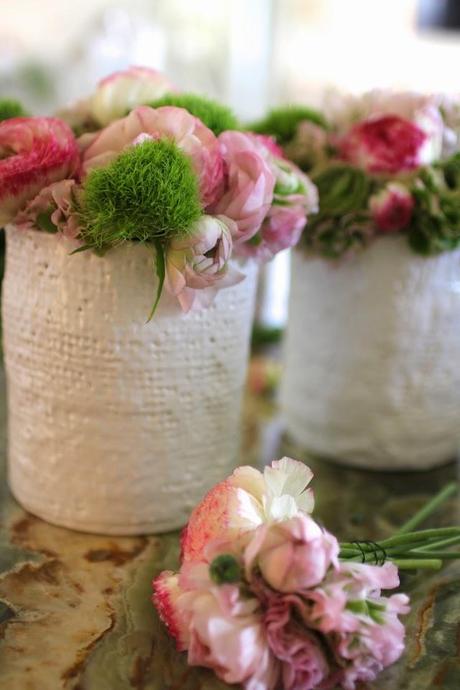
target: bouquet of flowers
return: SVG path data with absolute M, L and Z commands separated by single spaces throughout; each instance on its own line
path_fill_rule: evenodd
M 311 517 L 315 499 L 309 485 L 313 475 L 306 465 L 288 458 L 274 462 L 261 473 L 250 467 L 240 467 L 227 479 L 214 487 L 195 509 L 183 533 L 180 573 L 163 572 L 153 581 L 154 593 L 153 600 L 170 634 L 175 638 L 178 650 L 187 651 L 189 664 L 211 668 L 218 677 L 229 683 L 241 683 L 246 690 L 308 690 L 341 687 L 353 690 L 360 681 L 371 681 L 383 669 L 398 659 L 404 650 L 404 626 L 398 617 L 408 612 L 409 599 L 404 593 L 383 594 L 381 590 L 392 590 L 399 586 L 398 568 L 439 568 L 443 558 L 460 558 L 460 552 L 445 550 L 460 541 L 460 528 L 413 531 L 457 486 L 450 485 L 415 516 L 393 537 L 380 542 L 357 542 L 342 544 Z
M 460 244 L 460 116 L 459 103 L 440 96 L 424 96 L 413 93 L 390 93 L 375 91 L 358 98 L 337 98 L 326 107 L 324 115 L 303 107 L 289 107 L 276 110 L 252 127 L 256 131 L 274 136 L 287 154 L 309 173 L 319 190 L 320 212 L 307 227 L 302 243 L 308 251 L 329 258 L 338 258 L 348 252 L 367 245 L 372 239 L 386 234 L 403 233 L 414 251 L 425 256 L 457 248 Z
M 19 230 L 35 229 L 73 239 L 76 250 L 92 250 L 100 254 L 126 241 L 147 243 L 153 247 L 158 281 L 157 305 L 163 286 L 178 299 L 184 311 L 208 304 L 218 290 L 244 279 L 232 258 L 252 256 L 264 261 L 298 241 L 309 213 L 317 211 L 317 190 L 304 173 L 287 159 L 270 138 L 242 130 L 231 111 L 217 103 L 195 95 L 178 93 L 164 76 L 150 69 L 135 67 L 103 79 L 92 96 L 61 112 L 59 117 L 22 117 L 5 102 L 3 112 L 15 115 L 0 122 L 0 225 L 11 224 Z

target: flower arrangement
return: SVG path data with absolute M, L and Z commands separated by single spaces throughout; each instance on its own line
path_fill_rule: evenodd
M 440 96 L 426 96 L 410 93 L 376 92 L 367 93 L 360 98 L 338 99 L 326 109 L 326 115 L 301 107 L 286 107 L 273 111 L 263 120 L 253 125 L 254 131 L 274 136 L 287 155 L 309 173 L 319 191 L 320 213 L 313 218 L 303 235 L 302 245 L 309 252 L 333 259 L 368 245 L 375 238 L 396 233 L 404 234 L 413 250 L 423 256 L 456 249 L 460 244 L 460 176 L 459 105 Z
M 409 599 L 404 593 L 382 594 L 399 586 L 398 568 L 441 568 L 443 558 L 459 558 L 460 552 L 445 549 L 460 542 L 460 528 L 413 531 L 446 497 L 456 491 L 456 485 L 448 486 L 392 537 L 381 542 L 357 542 L 342 544 L 311 517 L 315 499 L 309 487 L 313 475 L 307 466 L 287 457 L 265 468 L 263 474 L 251 467 L 240 467 L 228 478 L 214 487 L 194 510 L 182 536 L 181 568 L 179 573 L 164 571 L 153 582 L 153 600 L 179 651 L 187 651 L 189 664 L 211 668 L 219 678 L 229 683 L 241 683 L 246 690 L 308 690 L 341 687 L 352 690 L 361 682 L 372 681 L 380 671 L 398 659 L 404 650 L 404 626 L 398 617 L 408 612 Z
M 209 304 L 217 291 L 244 279 L 232 258 L 251 257 L 263 261 L 298 241 L 309 214 L 317 210 L 317 189 L 268 137 L 241 131 L 233 113 L 219 104 L 196 95 L 178 93 L 164 75 L 146 68 L 134 67 L 104 79 L 91 97 L 60 113 L 60 117 L 21 117 L 12 105 L 2 108 L 8 116 L 0 124 L 0 224 L 13 224 L 18 230 L 35 229 L 72 239 L 77 251 L 90 250 L 100 254 L 125 242 L 141 242 L 153 246 L 158 286 L 154 310 L 164 287 L 177 298 L 184 311 Z

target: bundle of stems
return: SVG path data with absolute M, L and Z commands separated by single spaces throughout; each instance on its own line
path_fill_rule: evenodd
M 453 526 L 440 528 L 426 529 L 415 529 L 428 518 L 448 499 L 456 493 L 458 489 L 457 483 L 453 482 L 446 486 L 428 502 L 392 536 L 380 541 L 357 541 L 341 543 L 340 556 L 341 560 L 355 561 L 382 564 L 386 561 L 392 561 L 400 569 L 428 569 L 437 570 L 441 568 L 444 560 L 460 558 L 460 550 L 451 550 L 452 547 L 460 544 L 460 527 Z

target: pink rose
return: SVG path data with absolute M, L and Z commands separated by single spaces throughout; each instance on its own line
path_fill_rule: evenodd
M 237 232 L 233 239 L 237 243 L 246 241 L 255 235 L 259 229 L 272 203 L 275 180 L 272 170 L 264 157 L 263 146 L 259 143 L 254 135 L 233 131 L 226 131 L 219 136 L 219 140 L 226 170 L 226 184 L 222 195 L 212 207 L 212 213 L 225 215 L 235 221 L 237 228 Z
M 338 142 L 339 155 L 342 159 L 352 164 L 374 173 L 397 173 L 403 171 L 415 169 L 424 162 L 424 146 L 427 136 L 423 130 L 412 122 L 396 115 L 384 115 L 369 118 L 357 124 L 344 136 Z
M 232 238 L 231 231 L 234 225 L 233 221 L 223 216 L 216 217 L 204 215 L 197 223 L 191 234 L 183 238 L 174 239 L 168 246 L 166 257 L 166 286 L 169 291 L 178 298 L 183 310 L 187 312 L 194 306 L 203 305 L 203 296 L 208 306 L 214 297 L 218 289 L 231 286 L 244 279 L 244 275 L 228 265 L 232 254 Z
M 145 106 L 138 106 L 128 116 L 114 122 L 101 131 L 94 137 L 89 137 L 89 144 L 83 151 L 83 169 L 86 174 L 91 168 L 105 166 L 117 157 L 123 150 L 146 138 L 168 138 L 173 140 L 191 159 L 195 170 L 199 178 L 202 203 L 205 207 L 213 202 L 222 189 L 224 177 L 223 162 L 218 141 L 214 134 L 198 119 L 182 108 L 167 106 L 155 109 Z
M 145 67 L 133 66 L 125 70 L 113 73 L 99 82 L 95 91 L 89 102 L 89 109 L 92 117 L 100 126 L 105 126 L 117 119 L 124 116 L 135 107 L 159 99 L 168 92 L 174 91 L 174 87 L 167 77 L 158 71 Z
M 0 226 L 10 222 L 25 203 L 34 197 L 44 187 L 51 183 L 71 176 L 77 171 L 79 164 L 79 154 L 77 144 L 70 127 L 60 119 L 39 117 L 37 118 L 14 118 L 0 122 Z
M 244 557 L 247 576 L 250 581 L 252 571 L 257 568 L 266 582 L 274 589 L 280 592 L 299 592 L 313 587 L 321 582 L 331 566 L 338 567 L 339 544 L 334 536 L 324 530 L 308 515 L 300 514 L 288 520 L 265 524 L 259 527 L 246 548 Z
M 404 185 L 397 183 L 389 183 L 382 190 L 371 197 L 369 201 L 369 207 L 374 221 L 379 229 L 384 232 L 395 232 L 403 229 L 407 227 L 411 219 L 414 206 L 414 199 L 410 192 Z
M 302 463 L 286 457 L 266 467 L 263 474 L 252 467 L 246 466 L 237 468 L 230 477 L 216 485 L 195 508 L 183 532 L 181 542 L 183 561 L 195 561 L 203 559 L 206 546 L 212 539 L 231 540 L 251 531 L 269 520 L 279 520 L 292 517 L 300 513 L 312 512 L 314 505 L 313 491 L 307 487 L 313 476 L 311 470 Z
M 14 219 L 14 224 L 20 229 L 44 229 L 50 231 L 54 228 L 68 238 L 76 239 L 80 232 L 77 217 L 74 212 L 73 203 L 78 187 L 75 180 L 66 179 L 52 184 L 42 189 L 39 193 Z M 41 223 L 46 222 L 49 227 L 42 228 Z
M 284 690 L 312 690 L 317 687 L 329 676 L 330 670 L 329 665 L 318 638 L 315 632 L 309 630 L 299 622 L 295 609 L 288 597 L 273 597 L 264 618 L 268 643 L 275 657 L 282 662 L 282 677 Z
M 242 596 L 238 585 L 229 584 L 217 585 L 210 580 L 207 567 L 201 563 L 183 569 L 179 576 L 166 572 L 154 581 L 154 593 L 153 600 L 170 633 L 175 636 L 181 650 L 188 649 L 188 664 L 196 666 L 203 666 L 212 669 L 218 677 L 228 683 L 240 683 L 248 690 L 271 690 L 275 688 L 279 673 L 279 668 L 268 647 L 258 599 Z

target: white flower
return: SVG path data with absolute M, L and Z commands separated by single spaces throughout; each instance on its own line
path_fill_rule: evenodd
M 311 470 L 301 462 L 285 457 L 265 468 L 263 474 L 251 466 L 243 466 L 236 469 L 230 477 L 216 485 L 204 498 L 194 510 L 182 537 L 182 556 L 185 561 L 194 561 L 202 558 L 205 546 L 212 539 L 229 541 L 255 529 L 263 523 L 285 520 L 299 515 L 312 512 L 314 505 L 313 491 L 307 487 L 313 476 Z

